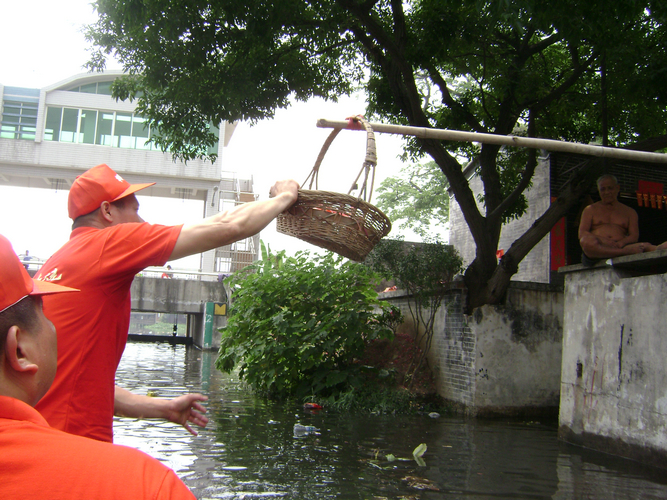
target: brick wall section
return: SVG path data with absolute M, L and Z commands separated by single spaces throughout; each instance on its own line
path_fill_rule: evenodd
M 562 289 L 551 285 L 514 283 L 510 285 L 506 304 L 495 306 L 484 306 L 475 310 L 473 315 L 462 314 L 467 292 L 458 281 L 452 287 L 435 317 L 434 337 L 429 357 L 429 365 L 433 372 L 438 393 L 462 413 L 474 416 L 555 414 L 559 398 L 563 309 Z M 379 294 L 382 298 L 399 307 L 408 321 L 402 327 L 411 328 L 406 292 L 400 291 Z
M 455 402 L 465 408 L 473 406 L 475 393 L 475 349 L 476 339 L 469 328 L 466 316 L 462 313 L 465 300 L 465 290 L 452 290 L 439 310 L 436 319 L 436 329 L 439 325 L 440 332 L 434 338 L 431 355 L 431 363 L 437 383 L 438 393 L 449 401 Z

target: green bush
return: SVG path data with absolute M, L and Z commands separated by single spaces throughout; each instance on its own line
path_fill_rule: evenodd
M 348 262 L 331 254 L 310 256 L 309 252 L 298 252 L 295 257 L 284 258 L 284 251 L 274 257 L 263 248 L 263 260 L 226 280 L 233 292 L 228 324 L 223 330 L 216 367 L 228 373 L 238 367 L 240 376 L 256 391 L 275 397 L 292 397 L 303 398 L 309 396 L 331 397 L 363 384 L 363 367 L 357 362 L 368 342 L 378 338 L 391 338 L 393 333 L 389 325 L 399 312 L 397 308 L 379 301 L 373 286 L 379 277 L 364 265 Z

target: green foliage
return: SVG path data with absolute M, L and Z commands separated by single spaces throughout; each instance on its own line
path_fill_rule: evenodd
M 390 338 L 393 334 L 389 324 L 397 309 L 378 300 L 373 284 L 378 278 L 369 268 L 358 263 L 346 262 L 330 253 L 311 257 L 308 252 L 299 252 L 293 257 L 285 258 L 282 251 L 275 257 L 263 247 L 264 259 L 227 279 L 233 293 L 228 326 L 222 330 L 221 346 L 216 364 L 218 369 L 228 372 L 238 367 L 241 378 L 257 391 L 276 397 L 332 396 L 363 384 L 362 367 L 355 362 L 363 352 L 368 342 L 380 338 Z
M 366 262 L 371 268 L 385 277 L 394 279 L 399 288 L 406 290 L 411 295 L 415 295 L 426 298 L 441 290 L 446 290 L 453 277 L 462 271 L 462 260 L 457 251 L 451 246 L 436 242 L 420 244 L 406 243 L 398 239 L 382 239 L 368 256 Z
M 326 405 L 327 409 L 335 411 L 344 412 L 383 414 L 413 414 L 418 411 L 423 412 L 437 411 L 444 414 L 451 413 L 451 409 L 438 397 L 434 395 L 424 396 L 416 395 L 405 389 L 366 387 L 359 389 L 351 389 L 343 393 L 334 400 L 320 400 L 321 404 Z
M 429 238 L 436 230 L 434 226 L 444 228 L 448 222 L 449 210 L 449 198 L 447 194 L 448 184 L 446 178 L 434 161 L 422 165 L 414 164 L 402 168 L 399 176 L 384 179 L 377 190 L 376 203 L 379 208 L 384 211 L 393 223 L 400 221 L 399 227 L 403 229 L 411 229 L 424 240 Z

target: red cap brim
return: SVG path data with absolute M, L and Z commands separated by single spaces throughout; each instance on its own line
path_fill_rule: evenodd
M 111 201 L 116 201 L 121 199 L 140 190 L 150 187 L 156 184 L 154 181 L 153 183 L 135 184 L 129 186 L 125 191 Z

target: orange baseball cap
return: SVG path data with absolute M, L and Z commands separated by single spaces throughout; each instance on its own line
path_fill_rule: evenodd
M 29 275 L 14 251 L 11 244 L 4 236 L 0 235 L 0 313 L 14 305 L 27 296 L 37 296 L 56 293 L 78 291 L 80 290 L 48 282 L 36 280 L 32 279 Z
M 151 186 L 156 183 L 136 184 L 132 185 L 126 181 L 106 164 L 102 164 L 90 169 L 76 178 L 69 192 L 68 201 L 68 213 L 70 218 L 74 220 L 80 216 L 85 215 L 99 208 L 102 202 L 106 201 L 111 202 L 118 200 L 140 190 Z

